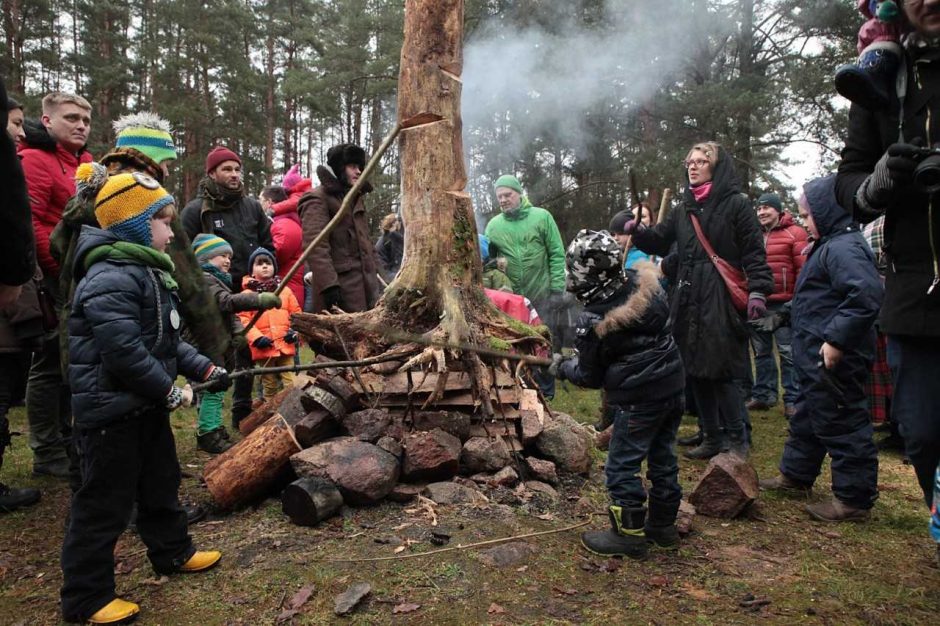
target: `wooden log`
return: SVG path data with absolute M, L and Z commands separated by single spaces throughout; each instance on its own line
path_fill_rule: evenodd
M 343 504 L 343 500 L 338 488 L 330 481 L 322 478 L 309 477 L 299 479 L 287 486 L 281 494 L 282 512 L 289 516 L 293 524 L 304 526 L 314 526 L 339 512 Z
M 340 399 L 343 403 L 348 414 L 361 408 L 360 398 L 360 394 L 354 386 L 341 375 L 329 376 L 325 375 L 321 375 L 316 378 L 316 384 L 321 387 L 325 388 Z
M 282 416 L 275 415 L 242 440 L 207 463 L 203 472 L 203 477 L 210 493 L 219 507 L 229 509 L 245 504 L 263 495 L 277 480 L 282 471 L 289 466 L 290 457 L 302 449 L 294 436 L 292 428 Z
M 432 393 L 436 388 L 441 374 L 434 372 L 411 372 L 411 384 L 409 388 L 408 375 L 406 371 L 385 376 L 372 373 L 364 373 L 360 376 L 367 391 L 373 394 L 384 394 L 389 395 L 415 393 Z M 472 387 L 471 379 L 466 372 L 449 372 L 444 387 L 444 391 L 469 391 Z M 515 386 L 511 376 L 503 371 L 498 371 L 496 385 L 507 390 L 511 389 Z M 357 381 L 350 384 L 357 390 L 361 391 L 361 387 Z
M 300 399 L 301 404 L 304 410 L 304 414 L 320 410 L 325 410 L 331 414 L 336 421 L 341 421 L 346 414 L 347 410 L 341 398 L 330 391 L 315 384 L 310 386 L 305 389 Z
M 294 426 L 294 433 L 298 442 L 303 448 L 307 448 L 325 439 L 335 436 L 339 433 L 339 426 L 330 413 L 323 409 L 318 409 L 309 413 Z
M 268 401 L 253 411 L 239 423 L 239 432 L 245 437 L 259 426 L 267 421 L 277 412 L 279 407 L 291 390 L 290 388 L 285 388 Z

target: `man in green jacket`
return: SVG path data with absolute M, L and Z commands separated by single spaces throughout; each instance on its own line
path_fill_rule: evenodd
M 557 321 L 564 305 L 565 277 L 565 249 L 555 220 L 547 210 L 533 206 L 525 195 L 521 183 L 513 175 L 502 175 L 493 184 L 501 212 L 486 225 L 485 235 L 507 261 L 507 272 L 515 292 L 528 298 L 551 331 L 555 344 L 559 336 Z M 553 395 L 554 382 L 552 378 L 551 391 L 544 385 L 543 390 L 546 396 Z M 558 353 L 561 349 L 560 344 L 552 347 Z

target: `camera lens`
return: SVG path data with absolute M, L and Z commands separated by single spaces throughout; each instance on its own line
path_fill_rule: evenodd
M 935 193 L 940 191 L 940 154 L 932 154 L 926 158 L 915 168 L 914 175 L 914 181 L 917 186 L 927 193 Z

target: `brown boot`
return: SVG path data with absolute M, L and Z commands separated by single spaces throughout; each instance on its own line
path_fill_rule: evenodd
M 806 506 L 805 510 L 812 518 L 818 521 L 829 522 L 842 522 L 846 521 L 857 522 L 862 522 L 870 520 L 870 510 L 855 508 L 842 502 L 837 498 L 833 497 L 826 501 Z
M 778 491 L 801 495 L 809 495 L 812 489 L 812 485 L 808 486 L 794 481 L 781 473 L 772 478 L 759 481 L 759 489 L 762 491 Z

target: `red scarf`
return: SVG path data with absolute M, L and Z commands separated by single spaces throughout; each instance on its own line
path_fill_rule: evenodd
M 708 197 L 712 188 L 712 180 L 699 185 L 690 187 L 694 197 L 694 198 L 698 204 L 703 203 Z

